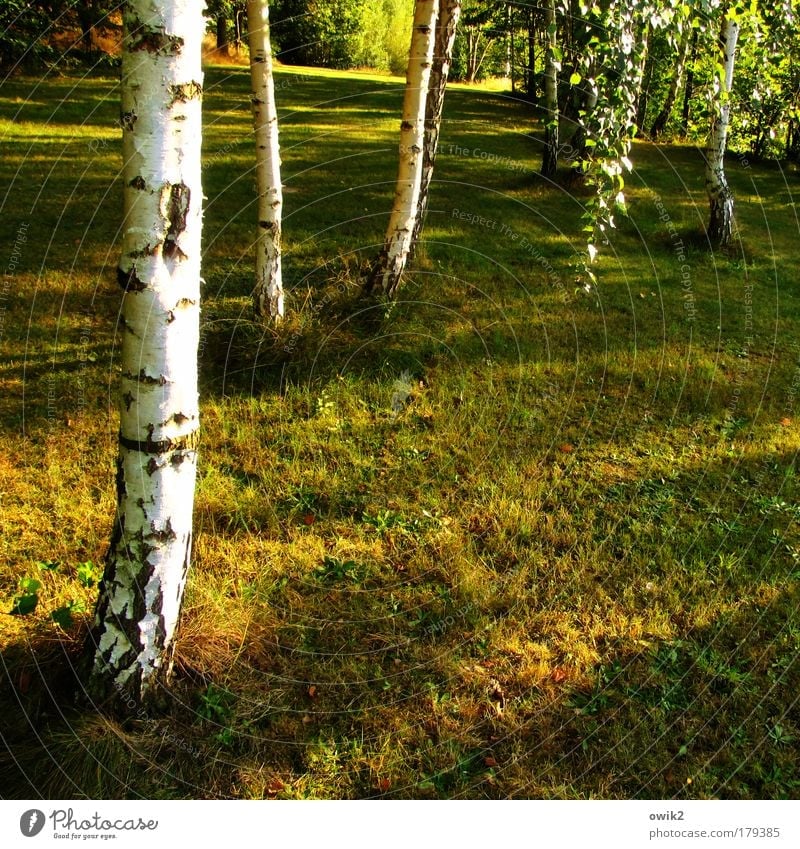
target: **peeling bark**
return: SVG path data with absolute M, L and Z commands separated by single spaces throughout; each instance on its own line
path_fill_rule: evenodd
M 166 674 L 190 557 L 192 514 L 199 429 L 197 367 L 199 325 L 201 203 L 200 158 L 201 122 L 201 44 L 204 33 L 203 0 L 131 0 L 124 9 L 122 116 L 123 141 L 125 221 L 118 281 L 123 289 L 120 418 L 116 515 L 92 628 L 86 647 L 86 694 L 126 713 L 153 701 Z
M 714 111 L 709 142 L 706 152 L 706 172 L 705 181 L 707 193 L 709 198 L 710 216 L 707 234 L 712 244 L 719 247 L 726 247 L 732 239 L 734 203 L 733 195 L 727 182 L 724 167 L 724 162 L 730 118 L 730 96 L 732 88 L 736 49 L 739 32 L 739 25 L 727 16 L 723 18 L 719 42 L 719 47 L 724 75 L 718 82 L 719 89 L 714 104 Z
M 439 4 L 433 60 L 429 81 L 426 105 L 422 171 L 420 188 L 409 256 L 409 260 L 412 256 L 422 231 L 427 210 L 429 193 L 438 146 L 445 93 L 452 57 L 453 46 L 461 10 L 461 0 L 439 0 Z
M 249 0 L 247 5 L 253 116 L 256 146 L 256 176 L 258 199 L 258 225 L 256 233 L 256 279 L 254 293 L 254 312 L 259 317 L 269 317 L 277 321 L 284 316 L 284 301 L 281 262 L 281 222 L 283 198 L 281 180 L 278 123 L 275 99 L 269 26 L 269 9 L 267 0 Z
M 438 0 L 416 0 L 401 124 L 398 176 L 393 206 L 383 248 L 374 266 L 366 287 L 368 292 L 379 282 L 384 293 L 389 297 L 394 297 L 405 269 L 411 247 L 421 188 L 425 134 L 426 104 L 432 67 L 438 10 Z

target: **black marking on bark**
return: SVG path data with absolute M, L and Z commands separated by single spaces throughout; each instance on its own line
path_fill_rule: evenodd
M 267 230 L 271 230 L 275 228 L 276 224 L 275 222 L 265 221 L 259 221 L 258 223 L 260 228 Z
M 167 207 L 168 228 L 164 243 L 163 252 L 166 257 L 185 259 L 186 257 L 177 244 L 177 240 L 186 227 L 186 220 L 189 209 L 190 199 L 190 188 L 183 183 L 170 185 Z
M 132 110 L 130 111 L 121 113 L 119 121 L 121 128 L 126 131 L 132 131 L 138 118 L 137 114 Z
M 196 451 L 199 444 L 199 428 L 190 433 L 171 439 L 155 441 L 149 436 L 147 440 L 132 440 L 120 434 L 120 444 L 130 450 L 154 455 L 158 455 L 180 451 Z
M 138 175 L 129 182 L 129 187 L 139 190 L 144 190 L 146 187 L 146 183 L 144 179 L 141 175 Z
M 165 527 L 161 529 L 156 528 L 155 523 L 151 521 L 151 532 L 145 535 L 144 538 L 149 539 L 153 539 L 161 543 L 173 541 L 178 538 L 172 527 L 169 516 L 166 520 Z
M 123 378 L 148 385 L 158 385 L 165 386 L 169 381 L 162 375 L 158 377 L 154 377 L 146 374 L 144 367 L 137 376 L 128 372 L 121 373 Z
M 183 47 L 184 39 L 178 36 L 168 35 L 164 32 L 149 28 L 140 22 L 133 19 L 129 25 L 131 32 L 129 48 L 130 52 L 142 50 L 155 54 L 168 55 L 178 55 Z
M 190 417 L 185 415 L 181 412 L 177 412 L 170 418 L 178 425 L 179 425 L 186 421 L 189 421 Z
M 403 120 L 400 125 L 401 131 L 409 131 L 414 129 L 414 124 L 408 121 Z
M 142 258 L 154 255 L 156 252 L 156 248 L 148 244 L 142 248 L 134 250 L 128 252 L 128 257 L 135 258 Z
M 195 81 L 170 86 L 170 91 L 172 95 L 172 103 L 185 102 L 202 97 L 202 84 Z
M 126 292 L 140 292 L 147 288 L 147 285 L 137 278 L 134 266 L 128 271 L 118 267 L 117 272 L 117 281 L 119 286 Z
M 122 397 L 123 403 L 124 401 L 126 411 L 129 411 L 133 402 L 134 402 L 135 398 L 132 393 L 126 392 Z
M 184 308 L 191 307 L 196 305 L 196 300 L 184 297 L 184 298 L 179 299 L 175 305 L 175 308 Z
M 172 310 L 168 310 L 167 317 L 167 324 L 168 324 L 172 323 L 175 319 L 175 315 L 173 311 Z
M 252 96 L 254 97 L 251 97 L 251 103 L 255 106 L 264 105 L 265 101 L 256 97 Z
M 150 477 L 159 469 L 159 465 L 155 457 L 151 457 L 145 467 L 145 469 Z

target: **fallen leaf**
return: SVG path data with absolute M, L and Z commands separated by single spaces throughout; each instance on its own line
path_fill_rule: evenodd
M 782 417 L 780 421 L 781 426 L 786 427 L 790 426 L 792 422 L 790 418 L 786 417 Z
M 383 792 L 385 792 L 389 790 L 391 786 L 391 781 L 387 778 L 381 778 L 378 782 L 378 789 Z
M 277 778 L 273 778 L 266 787 L 268 795 L 273 796 L 284 790 L 285 786 L 281 780 Z
M 484 758 L 484 763 L 486 767 L 493 768 L 498 766 L 498 763 L 494 757 L 488 756 Z
M 567 678 L 567 674 L 562 667 L 556 667 L 552 672 L 551 678 L 555 683 L 559 683 L 563 681 Z
M 311 685 L 308 689 L 308 696 L 312 699 L 316 697 L 317 692 L 317 688 L 315 685 Z
M 568 443 L 564 443 L 559 446 L 559 451 L 567 454 L 572 453 L 574 449 L 573 445 Z
M 312 514 L 305 514 L 303 518 L 303 521 L 305 525 L 310 525 L 314 524 L 315 520 L 315 516 Z

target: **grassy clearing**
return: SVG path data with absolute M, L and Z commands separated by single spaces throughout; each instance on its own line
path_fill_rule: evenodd
M 736 251 L 715 257 L 701 239 L 706 209 L 698 150 L 637 144 L 628 219 L 603 251 L 601 288 L 589 294 L 574 285 L 569 259 L 579 243 L 580 198 L 537 177 L 540 144 L 528 107 L 497 94 L 453 86 L 425 241 L 396 307 L 360 300 L 357 275 L 379 244 L 391 202 L 401 85 L 390 78 L 287 69 L 278 74 L 286 193 L 285 239 L 290 315 L 278 333 L 252 324 L 249 303 L 254 206 L 247 70 L 212 68 L 207 77 L 205 155 L 206 210 L 202 355 L 203 453 L 197 496 L 195 557 L 177 649 L 174 694 L 166 716 L 120 722 L 70 709 L 71 663 L 84 632 L 113 513 L 116 284 L 120 194 L 117 83 L 109 79 L 15 80 L 2 87 L 0 240 L 5 267 L 21 231 L 26 238 L 3 301 L 0 483 L 3 495 L 1 590 L 5 612 L 38 580 L 38 607 L 27 616 L 2 616 L 3 795 L 67 797 L 796 797 L 798 790 L 800 567 L 797 395 L 798 387 L 795 172 L 730 160 L 742 238 Z

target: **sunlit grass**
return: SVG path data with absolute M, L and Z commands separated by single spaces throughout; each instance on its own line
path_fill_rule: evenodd
M 706 210 L 699 150 L 637 144 L 629 194 L 631 214 L 602 252 L 599 290 L 587 293 L 576 283 L 570 261 L 580 244 L 580 198 L 537 177 L 540 142 L 531 108 L 504 95 L 457 86 L 450 93 L 425 240 L 395 308 L 359 298 L 360 270 L 376 253 L 391 205 L 402 82 L 396 78 L 289 68 L 278 71 L 285 194 L 285 269 L 290 314 L 279 330 L 254 325 L 250 313 L 254 200 L 247 68 L 210 68 L 206 78 L 204 296 L 201 363 L 203 424 L 194 560 L 175 657 L 174 700 L 166 716 L 121 723 L 85 712 L 54 720 L 74 686 L 71 670 L 96 590 L 81 563 L 101 564 L 112 521 L 118 292 L 114 272 L 119 249 L 120 196 L 116 80 L 13 80 L 1 91 L 2 263 L 25 233 L 2 312 L 0 386 L 3 611 L 10 611 L 26 577 L 41 583 L 34 613 L 2 617 L 8 755 L 1 766 L 7 794 L 31 795 L 19 769 L 46 795 L 189 797 L 789 797 L 797 795 L 798 563 L 797 295 L 793 267 L 798 231 L 790 175 L 775 166 L 730 164 L 742 241 L 729 255 L 711 255 L 701 237 Z M 61 626 L 50 618 L 67 607 L 74 623 Z

